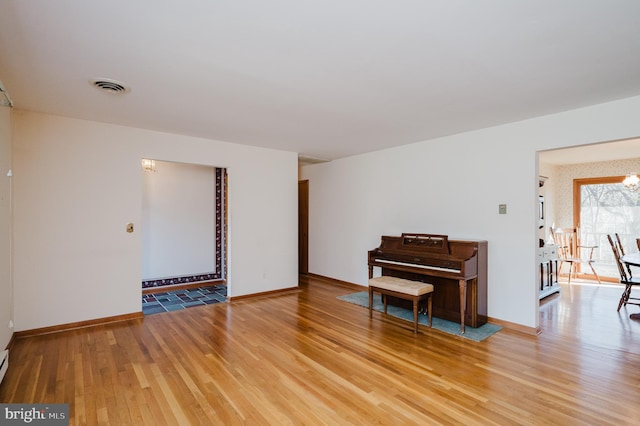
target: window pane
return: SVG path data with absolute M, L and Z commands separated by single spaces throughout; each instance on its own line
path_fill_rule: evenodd
M 581 184 L 581 198 L 580 217 L 581 241 L 583 245 L 599 245 L 594 257 L 597 261 L 595 268 L 599 275 L 604 276 L 618 278 L 618 272 L 610 245 L 606 235 L 619 233 L 625 253 L 637 252 L 636 238 L 640 238 L 640 193 L 628 190 L 620 183 L 611 183 L 607 184 Z

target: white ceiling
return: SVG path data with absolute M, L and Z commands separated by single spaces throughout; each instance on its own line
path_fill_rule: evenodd
M 539 153 L 539 162 L 546 163 L 554 165 L 565 165 L 607 161 L 625 159 L 640 158 L 640 139 L 629 139 L 631 140 L 618 141 L 567 148 L 555 150 L 544 151 Z
M 610 101 L 640 94 L 640 1 L 634 0 L 325 0 L 321 1 L 265 0 L 111 0 L 107 2 L 80 0 L 1 0 L 0 5 L 0 76 L 16 108 L 298 152 L 305 156 L 333 159 Z M 120 96 L 105 94 L 92 87 L 87 81 L 100 77 L 120 80 L 131 87 L 130 93 Z

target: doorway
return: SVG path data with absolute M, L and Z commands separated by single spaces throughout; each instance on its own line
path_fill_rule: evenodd
M 582 241 L 586 244 L 599 246 L 594 253 L 595 268 L 602 281 L 617 282 L 617 267 L 613 266 L 612 252 L 606 234 L 620 232 L 622 222 L 638 222 L 620 217 L 616 220 L 607 220 L 608 224 L 595 227 L 594 222 L 601 222 L 604 206 L 598 204 L 597 200 L 602 198 L 611 188 L 587 186 L 591 184 L 618 185 L 623 179 L 625 174 L 637 171 L 640 158 L 640 139 L 628 139 L 538 152 L 539 174 L 549 177 L 544 186 L 545 194 L 546 225 L 540 237 L 550 241 L 549 228 L 575 228 L 580 225 Z M 598 283 L 593 274 L 580 274 L 585 284 Z M 635 241 L 628 240 L 627 246 L 632 249 L 635 245 Z M 611 273 L 607 272 L 607 263 L 612 264 Z M 584 208 L 593 208 L 589 213 L 580 211 Z M 625 226 L 621 233 L 627 232 Z M 629 230 L 629 235 L 636 231 Z
M 298 209 L 299 207 L 298 218 L 299 223 L 298 236 L 299 270 L 299 274 L 308 274 L 308 212 L 309 180 L 298 181 Z
M 179 288 L 195 288 L 207 285 L 226 285 L 227 219 L 227 169 L 201 165 L 153 160 L 154 169 L 148 168 L 143 171 L 141 236 L 142 240 L 142 293 L 149 293 Z

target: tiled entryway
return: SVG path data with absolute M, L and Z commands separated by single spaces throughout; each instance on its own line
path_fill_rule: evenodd
M 195 306 L 225 302 L 227 291 L 226 285 L 222 284 L 219 285 L 169 291 L 158 293 L 142 294 L 142 306 L 143 314 L 148 315 L 161 312 L 165 312 L 183 309 Z

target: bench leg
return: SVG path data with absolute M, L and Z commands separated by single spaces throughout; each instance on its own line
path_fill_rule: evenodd
M 419 297 L 414 297 L 413 300 L 413 305 L 414 325 L 414 333 L 418 333 L 418 311 Z
M 393 293 L 395 295 L 406 300 L 413 300 L 414 332 L 414 333 L 418 334 L 418 319 L 420 312 L 420 304 L 426 297 L 427 301 L 428 327 L 432 327 L 432 292 L 426 295 L 414 296 L 404 295 Z M 374 291 L 375 287 L 369 286 L 368 290 L 369 308 L 369 318 L 372 318 Z M 384 314 L 387 314 L 387 297 L 386 290 L 381 289 L 377 289 L 381 294 L 384 307 Z

